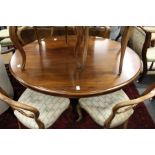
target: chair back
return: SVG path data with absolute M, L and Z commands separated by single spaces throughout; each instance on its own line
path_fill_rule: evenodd
M 142 59 L 142 52 L 146 37 L 146 33 L 140 28 L 138 27 L 134 27 L 133 30 L 133 32 L 130 37 L 129 41 L 129 45 Z
M 1 57 L 1 54 L 0 56 L 0 85 L 1 89 L 2 89 L 6 92 L 9 97 L 13 98 L 14 92 L 13 93 L 13 88 L 10 81 L 7 73 L 6 70 L 5 66 Z M 7 110 L 9 106 L 7 104 L 0 100 L 0 114 L 1 114 Z

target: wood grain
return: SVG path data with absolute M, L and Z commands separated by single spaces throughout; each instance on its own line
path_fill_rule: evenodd
M 141 62 L 139 57 L 134 51 L 127 47 L 124 58 L 122 71 L 120 75 L 118 75 L 119 67 L 120 56 L 120 52 L 119 52 L 121 44 L 118 42 L 107 39 L 91 37 L 89 37 L 88 44 L 88 48 L 87 57 L 84 70 L 79 70 L 77 67 L 74 52 L 76 40 L 75 36 L 68 36 L 68 41 L 67 45 L 64 41 L 64 37 L 58 37 L 57 40 L 48 39 L 41 41 L 41 46 L 39 46 L 37 41 L 29 44 L 23 47 L 26 54 L 27 60 L 24 71 L 17 67 L 22 63 L 22 58 L 18 49 L 12 57 L 10 64 L 10 70 L 14 77 L 21 82 L 25 86 L 44 93 L 61 96 L 65 96 L 71 98 L 77 98 L 103 94 L 114 91 L 121 88 L 136 79 L 140 72 L 141 66 Z

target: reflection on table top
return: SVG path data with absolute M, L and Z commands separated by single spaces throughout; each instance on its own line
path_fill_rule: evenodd
M 120 54 L 119 51 L 120 47 L 120 43 L 107 39 L 90 37 L 89 40 L 87 60 L 83 71 L 77 68 L 74 55 L 75 39 L 74 37 L 68 37 L 68 44 L 65 43 L 65 37 L 60 37 L 58 38 L 54 38 L 43 40 L 41 46 L 39 46 L 37 41 L 36 41 L 25 46 L 24 49 L 26 52 L 26 57 L 27 57 L 25 69 L 23 72 L 20 68 L 21 60 L 21 55 L 17 49 L 10 62 L 10 70 L 17 80 L 27 87 L 49 94 L 70 97 L 70 98 L 75 97 L 75 98 L 91 96 L 95 95 L 104 94 L 119 89 L 133 81 L 140 73 L 141 63 L 140 59 L 134 51 L 129 48 L 126 49 L 123 65 L 123 69 L 121 75 L 118 75 L 118 71 Z

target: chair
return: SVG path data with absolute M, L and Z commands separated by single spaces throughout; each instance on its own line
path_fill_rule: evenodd
M 7 28 L 0 30 L 0 40 L 5 38 L 9 38 L 9 31 L 8 26 Z
M 19 128 L 22 123 L 25 127 L 30 128 L 35 128 L 33 129 L 42 128 L 47 128 L 51 126 L 59 117 L 69 106 L 70 101 L 66 98 L 60 97 L 56 97 L 48 95 L 43 94 L 30 89 L 26 89 L 22 95 L 20 97 L 18 101 L 15 101 L 9 97 L 13 97 L 13 90 L 6 71 L 5 67 L 1 58 L 0 59 L 0 112 L 1 114 L 8 109 L 9 105 L 13 110 L 14 114 L 17 118 L 19 122 Z
M 2 50 L 1 48 L 1 52 L 0 50 L 1 54 L 5 54 L 10 52 L 14 52 L 14 47 L 9 35 L 9 27 L 8 27 L 5 29 L 0 30 L 0 46 L 4 48 L 7 47 L 7 50 Z
M 18 37 L 19 39 L 22 44 L 23 45 L 27 44 L 31 42 L 32 42 L 37 39 L 37 36 L 35 32 L 33 27 L 23 26 L 19 28 L 18 29 L 18 33 L 17 31 Z M 109 38 L 110 34 L 110 27 L 106 26 L 99 27 L 93 26 L 92 25 L 89 29 L 89 32 L 90 36 L 96 36 L 105 38 Z M 70 26 L 65 26 L 65 29 L 64 26 L 59 26 L 53 27 L 52 25 L 53 29 L 52 35 L 55 36 L 60 36 L 64 35 L 66 36 L 71 35 L 75 35 L 74 27 Z M 38 27 L 37 30 L 39 38 L 51 37 L 51 27 Z
M 129 26 L 124 26 L 122 27 L 121 27 L 119 35 L 117 36 L 115 40 L 118 41 L 120 38 L 121 36 L 121 41 L 120 39 L 121 44 L 120 53 L 121 53 L 120 57 L 119 72 L 118 74 L 120 75 L 122 71 L 124 57 L 126 48 L 128 44 L 129 39 L 132 33 L 133 27 Z
M 109 94 L 103 95 L 96 97 L 82 98 L 79 100 L 78 109 L 79 117 L 78 121 L 82 119 L 82 114 L 80 110 L 80 107 L 84 109 L 91 117 L 96 123 L 105 128 L 114 128 L 124 124 L 124 129 L 125 127 L 126 129 L 128 120 L 134 112 L 134 107 L 141 103 L 145 100 L 152 98 L 154 95 L 155 97 L 155 83 L 153 83 L 139 98 L 131 100 L 130 100 L 123 90 L 119 90 L 115 92 Z
M 155 27 L 149 26 L 143 26 L 143 30 L 144 29 L 147 31 L 151 32 L 151 46 L 153 47 L 155 44 Z
M 2 89 L 7 93 L 7 97 L 8 96 L 11 98 L 13 98 L 14 93 L 13 92 L 13 88 L 10 81 L 6 71 L 5 68 L 5 67 L 1 58 L 1 54 L 0 56 L 0 83 L 1 89 Z M 0 100 L 0 115 L 6 111 L 9 107 L 8 104 L 7 104 L 4 102 Z M 0 47 L 0 52 L 1 50 L 1 45 Z
M 140 83 L 143 80 L 148 71 L 152 70 L 153 65 L 155 60 L 155 47 L 151 47 L 151 43 L 152 33 L 154 31 L 149 30 L 149 28 L 143 27 L 134 27 L 133 30 L 133 32 L 129 40 L 129 46 L 139 55 L 142 60 L 143 65 L 143 69 L 141 74 L 138 80 Z M 149 68 L 148 63 L 152 63 L 151 64 Z
M 21 27 L 17 27 L 17 36 L 20 42 L 20 43 L 22 46 L 32 42 L 36 40 L 36 38 L 37 40 L 39 35 L 39 38 L 43 38 L 51 36 L 51 29 L 52 31 L 51 27 L 47 26 L 48 27 L 44 27 L 40 28 L 42 27 L 37 28 L 37 35 L 35 29 L 36 28 L 29 26 L 19 26 Z
M 13 46 L 13 44 L 9 36 L 9 27 L 8 27 L 5 29 L 0 30 L 0 45 L 3 47 L 8 47 L 9 48 Z

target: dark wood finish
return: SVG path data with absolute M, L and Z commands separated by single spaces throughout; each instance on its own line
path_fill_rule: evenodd
M 41 44 L 41 40 L 38 33 L 37 28 L 36 26 L 32 27 L 34 28 L 34 30 L 36 37 L 38 41 L 38 44 Z
M 68 28 L 69 27 L 65 26 L 65 39 L 67 45 L 68 32 Z
M 12 57 L 10 63 L 10 70 L 14 77 L 24 85 L 35 90 L 50 94 L 72 98 L 86 97 L 90 96 L 103 94 L 114 91 L 121 88 L 136 79 L 140 72 L 141 64 L 140 58 L 138 56 L 134 51 L 127 47 L 124 58 L 122 72 L 118 77 L 120 54 L 119 49 L 120 51 L 121 43 L 107 39 L 99 38 L 89 37 L 88 43 L 88 47 L 87 58 L 85 64 L 84 71 L 77 68 L 74 52 L 76 40 L 76 38 L 72 36 L 68 36 L 68 44 L 65 43 L 63 37 L 58 37 L 57 40 L 52 40 L 52 38 L 46 39 L 41 42 L 41 46 L 39 46 L 37 41 L 24 46 L 25 54 L 26 52 L 27 61 L 24 72 L 18 67 L 22 62 L 22 58 L 19 50 L 16 50 L 15 54 Z
M 17 49 L 19 49 L 20 54 L 21 56 L 20 69 L 23 71 L 25 69 L 26 59 L 26 55 L 21 43 L 18 38 L 17 33 L 17 26 L 11 26 L 13 27 L 9 27 L 9 29 L 10 37 L 14 45 Z
M 145 40 L 144 43 L 142 50 L 142 55 L 143 69 L 142 73 L 139 78 L 138 81 L 138 82 L 142 82 L 142 81 L 147 73 L 148 69 L 147 60 L 146 56 L 147 54 L 147 50 L 150 46 L 151 40 L 151 32 L 146 30 L 142 27 L 140 25 L 140 27 L 146 34 Z
M 119 76 L 121 74 L 122 70 L 124 57 L 126 49 L 129 39 L 130 35 L 132 31 L 132 27 L 130 26 L 125 26 L 122 36 L 121 42 L 121 46 L 120 53 L 121 51 L 120 59 L 119 72 Z
M 84 69 L 84 67 L 87 57 L 88 43 L 89 31 L 89 27 L 83 26 L 79 26 L 81 27 L 75 27 L 76 31 L 77 41 L 76 39 L 75 52 L 75 56 L 77 63 L 77 67 L 80 69 Z

